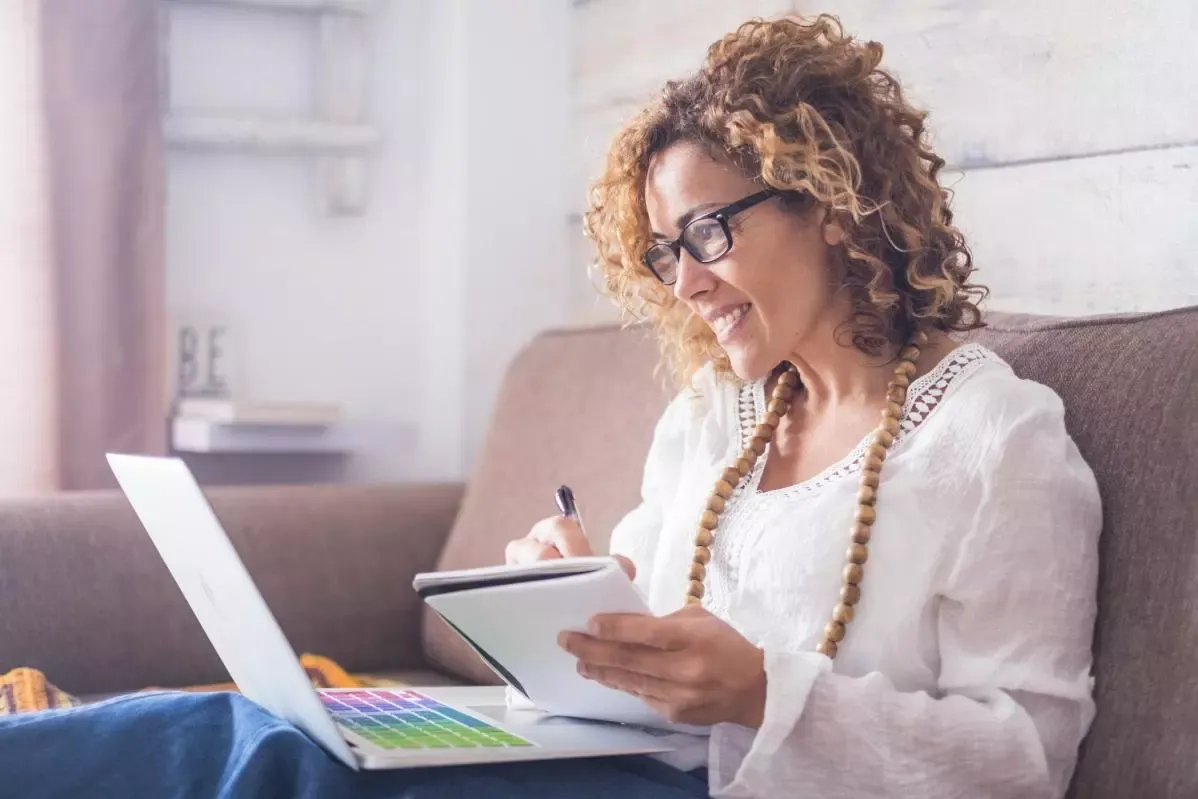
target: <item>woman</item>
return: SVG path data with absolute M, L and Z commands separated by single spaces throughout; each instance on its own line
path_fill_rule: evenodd
M 599 617 L 588 633 L 562 636 L 584 676 L 637 695 L 678 721 L 713 725 L 710 739 L 687 739 L 662 763 L 637 759 L 369 775 L 348 775 L 286 728 L 237 700 L 184 697 L 123 704 L 0 729 L 0 750 L 28 775 L 37 734 L 155 738 L 176 773 L 241 790 L 286 784 L 294 794 L 396 796 L 629 796 L 1058 797 L 1064 793 L 1092 713 L 1090 666 L 1100 508 L 1095 482 L 1064 428 L 1062 403 L 1051 390 L 1017 377 L 993 352 L 949 337 L 980 326 L 970 255 L 936 180 L 943 163 L 924 142 L 923 115 L 907 105 L 896 82 L 878 67 L 882 48 L 845 38 L 832 18 L 750 23 L 714 45 L 701 72 L 667 90 L 617 136 L 586 219 L 608 287 L 623 306 L 653 322 L 667 360 L 685 386 L 660 419 L 645 466 L 642 502 L 613 530 L 610 545 L 657 615 Z M 507 549 L 511 562 L 591 553 L 579 527 L 561 517 L 545 520 Z M 167 796 L 169 771 L 121 772 L 122 785 Z M 192 719 L 192 730 L 158 729 L 164 718 Z

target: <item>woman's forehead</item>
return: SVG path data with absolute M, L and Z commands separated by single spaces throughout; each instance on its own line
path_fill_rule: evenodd
M 649 163 L 645 186 L 646 203 L 651 219 L 660 225 L 672 221 L 692 208 L 701 204 L 734 202 L 754 187 L 730 162 L 713 157 L 706 148 L 692 142 L 680 142 L 670 146 L 654 156 Z

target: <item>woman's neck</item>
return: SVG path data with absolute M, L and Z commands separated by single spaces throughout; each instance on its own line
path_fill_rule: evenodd
M 869 355 L 855 347 L 842 345 L 831 333 L 821 332 L 794 350 L 786 359 L 798 370 L 803 390 L 803 403 L 810 411 L 850 404 L 881 404 L 887 393 L 900 344 L 892 344 L 876 355 Z M 933 368 L 943 355 L 953 348 L 954 343 L 943 334 L 933 333 L 924 347 L 917 366 L 916 376 L 920 376 Z M 771 376 L 766 391 L 772 390 L 774 380 Z

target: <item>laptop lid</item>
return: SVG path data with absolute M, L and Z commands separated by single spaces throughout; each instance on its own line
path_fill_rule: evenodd
M 109 454 L 107 459 L 118 482 L 217 653 L 241 692 L 270 712 L 296 725 L 348 766 L 358 769 L 358 762 L 309 681 L 297 657 L 187 466 L 178 458 Z

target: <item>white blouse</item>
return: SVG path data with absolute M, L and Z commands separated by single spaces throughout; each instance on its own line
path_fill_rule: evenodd
M 764 650 L 768 685 L 764 724 L 758 731 L 729 723 L 716 726 L 710 739 L 692 739 L 664 759 L 684 769 L 707 765 L 714 796 L 948 798 L 1061 797 L 1068 786 L 1079 746 L 1093 718 L 1091 662 L 1101 510 L 1096 481 L 1065 429 L 1063 405 L 1053 390 L 1018 377 L 997 355 L 975 343 L 953 352 L 909 389 L 902 428 L 883 468 L 861 602 L 834 661 L 814 651 L 838 597 L 865 443 L 821 474 L 794 486 L 765 492 L 757 490 L 765 457 L 740 486 L 720 519 L 703 604 Z M 637 583 L 658 616 L 683 607 L 695 529 L 713 483 L 744 445 L 765 410 L 764 384 L 717 381 L 709 367 L 671 403 L 658 423 L 643 475 L 643 500 L 612 532 L 611 551 L 629 556 L 638 565 Z

